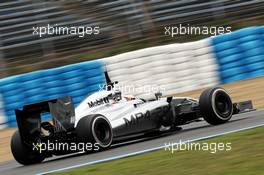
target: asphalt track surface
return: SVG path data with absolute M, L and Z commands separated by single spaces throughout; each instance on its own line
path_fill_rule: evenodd
M 37 174 L 41 174 L 51 172 L 58 170 L 63 170 L 67 169 L 100 162 L 119 158 L 146 152 L 153 150 L 160 149 L 164 147 L 165 143 L 172 142 L 176 143 L 180 141 L 197 140 L 213 137 L 246 129 L 248 129 L 264 125 L 264 111 L 252 111 L 254 112 L 243 113 L 245 114 L 234 115 L 230 122 L 222 125 L 214 126 L 210 126 L 204 121 L 192 123 L 188 125 L 183 126 L 183 130 L 164 134 L 158 137 L 145 138 L 141 138 L 121 144 L 117 145 L 110 149 L 105 151 L 89 154 L 76 154 L 51 158 L 50 158 L 43 162 L 44 163 L 28 166 L 23 166 L 19 164 L 14 160 L 6 162 L 0 164 L 0 174 L 3 175 L 17 174 L 22 175 Z

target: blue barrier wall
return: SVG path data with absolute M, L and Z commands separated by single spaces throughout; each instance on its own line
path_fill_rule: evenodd
M 103 61 L 90 61 L 77 64 L 70 65 L 52 69 L 42 70 L 30 73 L 24 74 L 19 75 L 6 78 L 0 80 L 0 93 L 2 94 L 4 106 L 4 112 L 8 122 L 9 126 L 14 126 L 16 123 L 15 113 L 14 110 L 22 107 L 27 104 L 35 103 L 41 101 L 53 99 L 67 95 L 72 96 L 75 105 L 79 104 L 84 97 L 91 93 L 100 89 L 100 85 L 105 84 L 104 67 Z
M 258 77 L 264 75 L 264 26 L 257 27 L 252 27 L 246 28 L 233 32 L 229 34 L 221 35 L 217 36 L 212 39 L 213 47 L 220 69 L 219 71 L 220 73 L 222 83 L 227 83 L 246 79 Z

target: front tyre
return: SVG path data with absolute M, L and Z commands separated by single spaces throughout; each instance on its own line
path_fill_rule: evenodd
M 110 147 L 111 144 L 113 139 L 113 133 L 112 128 L 109 121 L 103 116 L 98 114 L 94 115 L 89 115 L 80 119 L 77 125 L 76 130 L 78 141 L 83 143 L 87 143 L 98 144 L 99 147 L 102 148 L 106 148 Z
M 230 97 L 224 89 L 217 87 L 213 88 L 210 88 L 205 90 L 201 95 L 199 101 L 200 110 L 203 117 L 209 124 L 214 125 L 222 124 L 230 120 L 232 116 L 233 112 L 233 106 L 232 101 Z
M 19 131 L 16 131 L 13 135 L 11 139 L 11 151 L 15 160 L 21 164 L 26 165 L 34 164 L 42 162 L 45 158 L 45 156 L 44 155 L 34 151 L 31 148 L 24 144 L 21 138 Z

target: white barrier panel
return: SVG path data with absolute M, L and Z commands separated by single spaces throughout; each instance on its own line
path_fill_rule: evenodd
M 7 119 L 6 118 L 4 114 L 3 106 L 2 97 L 0 93 L 0 129 L 7 127 L 6 126 Z
M 211 45 L 209 39 L 180 44 L 173 44 L 143 49 L 118 55 L 112 57 L 104 58 L 109 76 L 112 81 L 120 81 L 118 86 L 123 92 L 123 93 L 136 95 L 142 98 L 154 98 L 154 93 L 158 91 L 162 92 L 165 95 L 170 95 L 206 87 L 213 86 L 219 84 L 218 67 L 212 51 Z

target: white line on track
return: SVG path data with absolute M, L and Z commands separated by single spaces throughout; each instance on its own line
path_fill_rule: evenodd
M 167 146 L 166 145 L 162 145 L 164 146 L 155 147 L 148 149 L 147 149 L 140 151 L 130 153 L 116 156 L 99 160 L 88 162 L 76 165 L 70 166 L 63 168 L 53 170 L 36 174 L 37 175 L 42 175 L 57 172 L 63 171 L 67 170 L 84 166 L 100 163 L 110 161 L 119 159 L 136 155 L 146 153 L 157 150 L 162 149 L 163 149 Z M 261 124 L 244 128 L 234 130 L 221 133 L 202 137 L 190 140 L 182 141 L 180 142 L 183 144 L 187 142 L 193 142 L 202 140 L 216 137 L 232 133 L 241 131 L 255 128 L 259 127 L 264 126 L 264 122 L 263 124 Z M 177 144 L 179 143 L 175 143 L 173 144 Z

